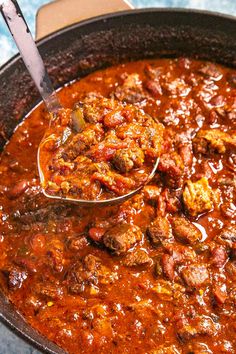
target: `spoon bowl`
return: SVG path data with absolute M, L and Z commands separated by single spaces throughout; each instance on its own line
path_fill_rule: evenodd
M 55 117 L 62 108 L 61 104 L 52 84 L 40 54 L 19 6 L 16 0 L 2 0 L 0 3 L 0 10 L 7 25 L 21 54 L 23 60 L 40 94 L 51 117 L 49 124 L 50 127 L 53 117 Z M 96 200 L 92 200 L 73 198 L 63 196 L 51 195 L 47 193 L 44 187 L 45 183 L 45 178 L 40 161 L 41 145 L 39 145 L 37 156 L 37 162 L 42 191 L 47 198 L 80 204 L 82 206 L 109 205 L 121 203 L 130 198 L 139 191 L 153 178 L 159 162 L 159 157 L 154 161 L 152 170 L 142 185 L 135 189 L 123 195 L 119 195 L 118 197 Z

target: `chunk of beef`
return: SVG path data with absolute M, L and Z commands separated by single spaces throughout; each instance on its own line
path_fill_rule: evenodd
M 213 265 L 219 268 L 222 268 L 225 264 L 228 258 L 227 252 L 223 246 L 217 246 L 212 249 L 212 260 L 211 260 Z
M 167 218 L 159 216 L 151 223 L 151 224 L 147 229 L 147 234 L 149 237 L 153 245 L 158 246 L 164 242 L 166 241 L 168 242 L 172 240 L 173 238 L 170 224 Z
M 41 283 L 37 283 L 34 289 L 35 293 L 39 295 L 43 298 L 47 300 L 52 299 L 50 300 L 61 299 L 63 295 L 63 291 L 62 287 L 59 286 L 59 282 L 51 283 L 43 282 Z
M 209 277 L 209 274 L 207 269 L 205 266 L 198 264 L 194 265 L 185 266 L 181 273 L 181 275 L 184 281 L 188 287 L 192 289 L 197 288 L 198 288 L 202 285 L 205 284 Z
M 192 263 L 197 260 L 197 255 L 195 251 L 188 245 L 189 246 L 178 245 L 180 244 L 172 243 L 174 244 L 169 244 L 165 245 L 165 249 L 172 257 L 173 258 L 175 263 L 177 264 L 181 264 L 181 263 L 185 264 L 190 262 Z
M 202 178 L 196 182 L 187 181 L 184 188 L 183 195 L 183 199 L 184 205 L 189 214 L 193 216 L 204 213 L 212 209 L 214 205 L 214 195 L 213 191 L 209 185 L 208 182 L 207 178 L 204 177 Z
M 147 265 L 152 263 L 152 259 L 150 258 L 145 250 L 140 249 L 138 250 L 133 252 L 129 254 L 128 255 L 123 261 L 123 263 L 124 265 L 129 267 L 138 266 L 142 266 Z
M 127 252 L 134 244 L 142 239 L 142 233 L 139 227 L 135 225 L 121 223 L 113 227 L 106 232 L 103 238 L 103 241 L 106 247 L 110 250 L 117 255 L 123 254 Z
M 185 217 L 174 217 L 171 222 L 172 226 L 173 233 L 177 240 L 185 244 L 194 244 L 202 239 L 202 235 L 199 229 Z
M 234 132 L 228 133 L 221 131 L 218 129 L 213 129 L 209 130 L 200 130 L 197 134 L 193 140 L 193 144 L 194 150 L 195 152 L 205 154 L 213 152 L 216 152 L 222 154 L 226 152 L 226 150 L 231 150 L 236 148 L 236 135 Z
M 8 286 L 10 290 L 14 290 L 18 289 L 22 287 L 24 281 L 27 279 L 28 273 L 26 270 L 18 266 L 14 266 L 11 266 L 6 269 L 2 270 L 2 271 L 5 276 L 6 277 Z
M 166 153 L 162 155 L 161 155 L 157 170 L 161 172 L 163 175 L 163 179 L 166 185 L 172 187 L 172 188 L 176 188 L 181 187 L 184 168 L 183 162 L 180 156 L 180 155 L 175 152 L 171 152 L 173 153 Z
M 134 147 L 134 148 L 123 149 L 116 151 L 116 152 L 113 157 L 112 161 L 116 168 L 123 173 L 128 172 L 132 169 L 135 168 L 140 167 L 143 165 L 144 161 L 144 155 L 143 151 L 139 148 L 138 147 Z
M 161 188 L 157 186 L 153 185 L 147 185 L 143 187 L 142 192 L 144 196 L 145 200 L 150 201 L 157 201 L 158 198 L 161 192 Z
M 207 78 L 211 78 L 217 80 L 221 79 L 222 73 L 218 67 L 214 64 L 210 63 L 205 63 L 207 64 L 203 64 L 198 70 L 198 73 L 202 74 L 203 76 Z
M 175 262 L 173 258 L 173 257 L 168 254 L 164 254 L 162 257 L 162 263 L 163 273 L 166 278 L 172 281 L 174 280 L 175 274 Z
M 236 226 L 234 225 L 230 225 L 223 228 L 218 236 L 216 236 L 215 241 L 223 245 L 229 247 L 227 248 L 232 248 L 233 246 L 236 242 Z
M 113 272 L 107 267 L 102 264 L 101 259 L 90 254 L 75 262 L 69 270 L 67 274 L 65 282 L 67 286 L 70 293 L 73 294 L 80 294 L 86 292 L 93 295 L 94 294 L 93 290 L 100 291 L 96 287 L 97 284 L 104 285 L 114 283 L 117 278 L 117 273 Z
M 142 87 L 142 83 L 138 74 L 134 73 L 127 75 L 122 84 L 117 87 L 114 93 L 115 98 L 116 98 L 121 101 L 123 101 L 129 103 L 134 103 L 139 102 L 145 99 L 145 94 Z
M 212 336 L 216 333 L 217 329 L 217 328 L 214 322 L 211 317 L 205 316 L 202 315 L 188 320 L 185 318 L 177 322 L 177 336 L 181 342 L 185 343 L 197 336 L 204 335 Z

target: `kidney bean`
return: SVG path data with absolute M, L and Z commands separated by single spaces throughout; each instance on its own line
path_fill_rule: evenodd
M 102 228 L 98 227 L 94 227 L 89 230 L 89 236 L 92 240 L 96 242 L 100 242 L 102 238 L 105 233 L 106 230 Z

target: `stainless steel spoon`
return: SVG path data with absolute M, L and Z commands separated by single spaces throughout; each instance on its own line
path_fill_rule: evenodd
M 41 56 L 22 13 L 22 12 L 16 0 L 0 0 L 0 10 L 7 25 L 21 54 L 23 60 L 40 94 L 46 106 L 49 113 L 52 113 L 52 118 L 62 107 L 49 77 Z M 42 188 L 44 195 L 49 198 L 54 199 L 77 203 L 84 206 L 109 205 L 121 203 L 128 199 L 142 189 L 144 185 L 142 185 L 127 194 L 117 197 L 104 200 L 89 200 L 75 199 L 50 195 Z M 38 148 L 37 162 L 41 185 L 43 185 L 44 177 L 40 164 L 40 148 Z M 151 180 L 154 175 L 158 165 L 159 159 L 157 159 L 149 176 L 145 183 L 146 184 Z

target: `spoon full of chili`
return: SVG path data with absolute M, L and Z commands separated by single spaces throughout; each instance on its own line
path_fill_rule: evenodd
M 50 135 L 47 131 L 39 146 L 38 151 L 38 168 L 42 190 L 46 197 L 54 199 L 58 199 L 70 202 L 75 202 L 81 205 L 110 205 L 123 202 L 131 197 L 139 191 L 146 184 L 153 178 L 159 162 L 159 156 L 156 156 L 152 163 L 152 167 L 146 177 L 141 184 L 134 184 L 134 187 L 123 193 L 120 190 L 118 194 L 107 194 L 107 197 L 93 199 L 81 198 L 76 192 L 72 194 L 66 193 L 55 193 L 47 187 L 49 182 L 45 176 L 45 165 L 41 163 L 45 156 L 42 157 L 42 149 L 44 149 L 46 143 L 50 142 L 53 135 L 52 130 L 58 127 L 58 117 L 68 116 L 68 111 L 62 107 L 57 94 L 54 89 L 48 74 L 41 56 L 18 4 L 16 0 L 4 0 L 0 2 L 0 10 L 7 25 L 21 54 L 23 60 L 43 100 L 50 115 L 49 129 Z M 86 123 L 80 109 L 76 108 L 75 110 L 70 110 L 69 115 L 71 121 L 77 133 L 83 132 L 86 128 Z M 102 183 L 106 184 L 107 176 L 104 176 Z M 127 151 L 133 147 L 129 145 Z M 92 175 L 98 177 L 99 173 Z M 117 191 L 121 182 L 119 180 Z M 159 129 L 160 134 L 163 129 Z M 66 184 L 65 179 L 62 183 Z M 65 131 L 69 132 L 66 127 Z M 104 174 L 106 174 L 106 166 Z M 62 136 L 65 136 L 64 131 Z M 48 171 L 48 166 L 46 168 Z

